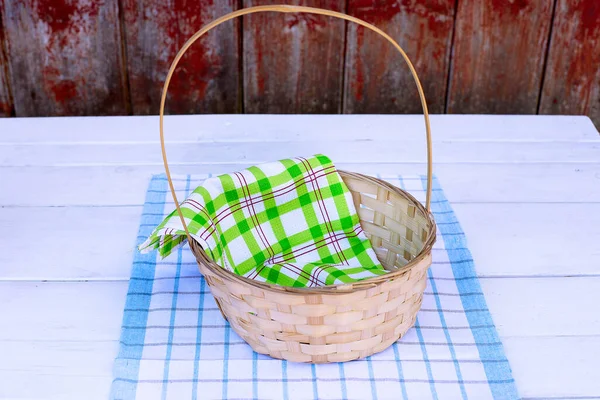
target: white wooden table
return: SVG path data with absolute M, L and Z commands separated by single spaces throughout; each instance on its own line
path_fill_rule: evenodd
M 136 233 L 149 176 L 162 171 L 158 138 L 158 117 L 3 119 L 0 123 L 0 398 L 107 398 L 110 386 L 112 362 L 116 355 Z M 511 364 L 520 394 L 527 398 L 600 398 L 600 136 L 586 117 L 518 116 L 433 116 L 435 171 L 465 230 L 487 300 Z M 166 122 L 167 146 L 174 173 L 226 172 L 264 161 L 320 152 L 330 155 L 340 168 L 369 173 L 424 173 L 425 149 L 422 116 L 228 116 L 169 116 Z

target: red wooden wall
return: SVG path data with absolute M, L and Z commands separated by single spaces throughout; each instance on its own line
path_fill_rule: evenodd
M 552 16 L 553 0 L 463 0 L 458 3 L 455 38 L 453 49 L 453 61 L 450 75 L 447 108 L 448 113 L 512 113 L 535 114 L 541 85 Z
M 119 25 L 119 9 L 117 0 L 89 0 L 67 1 L 39 0 L 0 0 L 2 16 L 4 61 L 1 70 L 8 74 L 0 82 L 6 82 L 0 90 L 3 98 L 13 99 L 6 109 L 12 109 L 17 116 L 111 114 L 128 114 L 128 94 L 125 83 L 126 72 L 123 66 L 123 55 Z
M 389 33 L 404 47 L 421 77 L 432 113 L 467 113 L 588 114 L 600 127 L 600 0 L 282 0 L 288 3 L 320 7 L 344 12 L 372 23 Z M 156 114 L 163 82 L 171 60 L 188 37 L 212 19 L 242 7 L 283 2 L 271 0 L 0 0 L 0 116 L 103 115 Z M 216 28 L 192 47 L 181 62 L 173 80 L 168 101 L 169 113 L 416 113 L 421 109 L 413 82 L 401 57 L 382 38 L 357 26 L 323 16 L 269 13 L 247 16 Z
M 347 12 L 350 14 L 374 24 L 392 36 L 404 49 L 413 63 L 422 82 L 430 111 L 434 113 L 444 113 L 445 107 L 448 75 L 454 25 L 455 0 L 411 0 L 398 2 L 349 0 Z M 418 113 L 422 111 L 415 84 L 403 59 L 393 47 L 377 34 L 352 24 L 348 26 L 344 96 L 344 113 Z

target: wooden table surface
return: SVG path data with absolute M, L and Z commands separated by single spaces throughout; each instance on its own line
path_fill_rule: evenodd
M 111 368 L 118 349 L 118 341 L 135 240 L 149 175 L 163 171 L 158 140 L 158 116 L 15 119 L 0 119 L 0 339 L 0 398 L 107 398 L 111 382 Z M 434 169 L 466 233 L 486 299 L 507 353 L 520 394 L 526 398 L 600 398 L 600 137 L 588 117 L 447 115 L 432 117 L 434 141 Z M 340 168 L 369 173 L 425 173 L 425 146 L 422 116 L 315 116 L 225 115 L 166 117 L 167 150 L 175 173 L 223 173 L 264 161 L 320 152 L 330 155 Z

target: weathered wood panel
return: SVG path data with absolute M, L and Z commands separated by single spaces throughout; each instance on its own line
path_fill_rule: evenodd
M 10 88 L 8 68 L 8 62 L 6 57 L 3 21 L 2 7 L 0 7 L 0 117 L 10 117 L 14 112 L 14 110 Z
M 349 0 L 348 13 L 373 24 L 392 36 L 404 49 L 413 63 L 422 82 L 431 113 L 444 113 L 452 33 L 454 21 L 455 0 L 438 0 L 428 1 L 412 0 L 396 1 L 374 0 Z M 422 109 L 414 81 L 402 57 L 386 40 L 375 33 L 353 24 L 349 24 L 346 49 L 346 61 L 344 99 L 344 113 L 421 113 Z
M 124 28 L 126 40 L 128 71 L 132 105 L 134 114 L 158 114 L 161 92 L 170 65 L 182 45 L 198 30 L 211 21 L 236 9 L 237 1 L 233 0 L 218 1 L 206 0 L 121 0 L 123 5 Z M 177 114 L 198 113 L 238 113 L 239 95 L 239 21 L 230 21 L 212 30 L 199 40 L 189 49 L 180 62 L 171 82 L 166 109 L 171 113 Z
M 341 109 L 345 24 L 343 20 L 311 14 L 283 13 L 261 13 L 244 17 L 243 25 L 244 37 L 243 45 L 244 61 L 244 112 L 249 113 L 339 113 Z M 295 0 L 286 3 L 298 5 L 318 7 L 338 11 L 344 11 L 345 0 Z M 244 7 L 271 4 L 280 4 L 281 0 L 244 0 Z
M 9 62 L 10 80 L 16 116 L 81 115 L 127 114 L 127 106 L 122 61 L 117 0 L 24 0 L 20 1 L 0 0 L 4 22 L 6 49 Z
M 454 40 L 447 111 L 451 113 L 497 113 L 536 114 L 552 12 L 553 0 L 460 0 L 458 5 L 455 36 Z
M 558 0 L 556 9 L 540 107 L 540 114 L 585 114 L 591 117 L 600 129 L 600 2 L 596 0 Z

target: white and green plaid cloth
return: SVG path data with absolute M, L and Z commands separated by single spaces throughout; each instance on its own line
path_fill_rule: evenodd
M 207 179 L 180 205 L 190 234 L 214 261 L 228 270 L 249 278 L 282 286 L 309 287 L 347 283 L 387 273 L 378 261 L 372 248 L 361 227 L 351 194 L 330 159 L 321 154 L 308 158 L 301 157 L 263 164 L 241 171 Z M 156 248 L 164 258 L 187 239 L 177 211 L 173 211 L 140 247 L 142 253 Z

